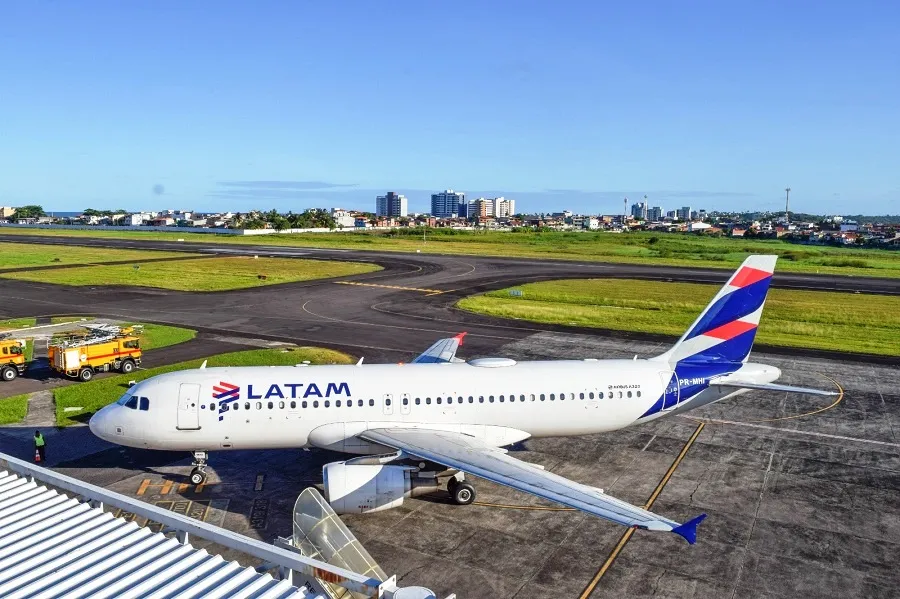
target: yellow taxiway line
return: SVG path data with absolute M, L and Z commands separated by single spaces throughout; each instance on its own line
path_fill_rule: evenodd
M 685 456 L 705 426 L 702 421 L 697 427 L 667 471 L 643 507 L 645 509 L 650 509 L 665 487 Z M 598 584 L 635 532 L 636 528 L 630 527 L 623 535 L 609 556 L 581 594 L 579 599 L 587 599 L 593 592 Z
M 441 290 L 420 288 L 391 285 L 378 284 L 344 281 L 336 281 L 335 284 L 350 285 L 389 289 L 419 292 L 433 295 L 436 294 L 441 294 L 445 292 Z

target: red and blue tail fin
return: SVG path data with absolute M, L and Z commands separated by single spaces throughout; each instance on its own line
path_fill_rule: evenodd
M 753 255 L 748 257 L 673 348 L 654 360 L 666 361 L 673 365 L 680 363 L 745 362 L 749 356 L 760 320 L 776 262 L 777 256 L 763 255 Z

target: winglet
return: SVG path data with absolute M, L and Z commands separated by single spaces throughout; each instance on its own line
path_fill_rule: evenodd
M 454 338 L 458 340 L 460 347 L 463 343 L 463 339 L 467 334 L 467 332 L 463 332 L 454 336 Z
M 671 532 L 675 533 L 684 538 L 690 544 L 694 544 L 696 541 L 697 527 L 708 515 L 704 513 L 687 522 L 684 523 L 677 527 L 673 528 Z

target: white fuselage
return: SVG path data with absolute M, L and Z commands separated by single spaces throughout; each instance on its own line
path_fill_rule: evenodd
M 703 374 L 680 380 L 673 390 L 672 371 L 667 363 L 651 360 L 575 360 L 523 362 L 490 358 L 461 363 L 384 365 L 211 368 L 163 374 L 134 385 L 120 401 L 101 410 L 91 420 L 91 430 L 104 439 L 126 446 L 171 450 L 214 450 L 318 447 L 359 454 L 382 453 L 385 449 L 357 438 L 366 429 L 394 427 L 423 427 L 468 433 L 494 446 L 508 445 L 532 437 L 580 435 L 615 430 L 742 392 L 708 386 Z M 745 379 L 751 376 L 760 382 L 775 380 L 781 372 L 772 367 L 746 364 L 739 366 Z M 648 416 L 647 412 L 666 392 L 676 398 L 681 387 L 681 399 Z

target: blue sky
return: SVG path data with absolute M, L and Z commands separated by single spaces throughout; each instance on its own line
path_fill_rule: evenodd
M 900 3 L 807 1 L 513 2 L 259 2 L 205 1 L 9 2 L 0 5 L 0 205 L 35 203 L 60 211 L 90 207 L 230 209 L 332 206 L 373 209 L 375 193 L 392 190 L 408 194 L 411 210 L 428 210 L 428 193 L 450 187 L 473 195 L 498 194 L 518 199 L 518 210 L 619 212 L 623 195 L 669 209 L 684 205 L 714 209 L 780 209 L 787 184 L 796 210 L 845 213 L 900 213 L 900 36 L 896 35 Z

